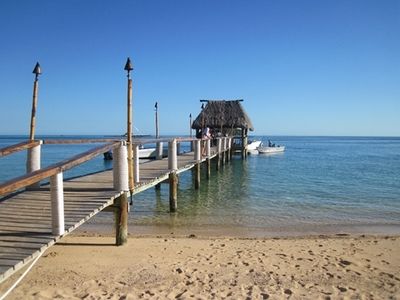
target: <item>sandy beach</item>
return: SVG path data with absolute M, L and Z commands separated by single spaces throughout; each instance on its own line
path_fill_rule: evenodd
M 190 299 L 375 299 L 400 299 L 400 238 L 392 236 L 337 236 L 297 237 L 257 239 L 192 236 L 180 237 L 164 235 L 162 236 L 130 237 L 128 245 L 120 247 L 113 246 L 114 237 L 69 235 L 45 253 L 17 288 L 6 299 Z M 1 295 L 16 279 L 22 270 L 0 285 Z

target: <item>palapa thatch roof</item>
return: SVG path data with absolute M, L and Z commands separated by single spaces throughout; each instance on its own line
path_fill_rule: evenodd
M 237 128 L 246 129 L 253 131 L 254 128 L 250 119 L 240 103 L 240 102 L 244 100 L 206 100 L 207 104 L 200 114 L 197 117 L 192 124 L 192 129 L 200 129 L 204 127 L 214 128 L 218 129 L 222 128 L 237 129 Z

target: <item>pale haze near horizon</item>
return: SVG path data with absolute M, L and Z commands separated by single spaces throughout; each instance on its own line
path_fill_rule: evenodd
M 39 94 L 37 116 L 37 134 L 123 134 L 126 130 L 126 73 L 123 69 L 127 56 L 131 57 L 135 68 L 133 72 L 134 124 L 140 134 L 154 134 L 154 102 L 159 102 L 161 134 L 189 134 L 189 113 L 196 117 L 200 110 L 200 99 L 244 99 L 243 106 L 253 122 L 256 135 L 327 135 L 400 136 L 400 1 L 394 1 L 173 1 L 123 1 L 113 4 L 95 1 L 74 1 L 63 2 L 1 1 L 0 6 L 1 46 L 0 134 L 28 134 L 32 98 L 33 70 L 36 61 L 40 62 L 43 72 L 39 80 Z

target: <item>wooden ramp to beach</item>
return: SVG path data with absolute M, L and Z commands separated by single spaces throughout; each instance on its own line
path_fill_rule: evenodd
M 120 141 L 113 141 L 69 159 L 43 169 L 31 170 L 27 174 L 4 183 L 0 185 L 0 231 L 0 283 L 42 253 L 65 235 L 71 232 L 105 208 L 111 206 L 116 209 L 122 210 L 118 205 L 117 199 L 127 193 L 123 185 L 129 179 L 116 177 L 127 176 L 126 172 L 121 171 L 121 164 L 114 162 L 114 169 L 63 181 L 62 176 L 63 172 L 106 152 L 124 146 Z M 176 147 L 170 147 L 169 156 L 139 164 L 139 159 L 134 160 L 135 183 L 131 193 L 136 194 L 169 179 L 172 174 L 178 174 L 195 167 L 199 170 L 201 162 L 207 162 L 207 168 L 209 172 L 211 158 L 217 158 L 217 166 L 229 158 L 230 138 L 225 141 L 220 139 L 217 147 L 211 147 L 209 139 L 205 144 L 207 148 L 207 154 L 204 158 L 200 156 L 200 140 L 196 140 L 195 151 L 181 154 L 176 152 Z M 0 149 L 0 157 L 22 150 L 29 150 L 40 151 L 40 145 L 47 141 L 32 141 L 5 148 Z M 127 157 L 119 156 L 118 159 L 127 165 Z M 39 185 L 40 180 L 50 179 L 50 183 Z M 34 158 L 36 153 L 29 153 L 28 160 Z M 177 140 L 173 139 L 171 143 L 176 145 Z

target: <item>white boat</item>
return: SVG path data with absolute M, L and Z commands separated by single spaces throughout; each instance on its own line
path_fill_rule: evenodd
M 258 152 L 261 154 L 269 154 L 283 152 L 285 151 L 285 146 L 281 146 L 277 145 L 279 146 L 270 146 L 272 147 L 265 146 L 261 146 L 257 148 Z
M 257 148 L 261 146 L 261 141 L 253 140 L 255 141 L 249 141 L 248 146 L 247 144 L 247 149 L 248 151 L 252 151 L 257 150 Z

